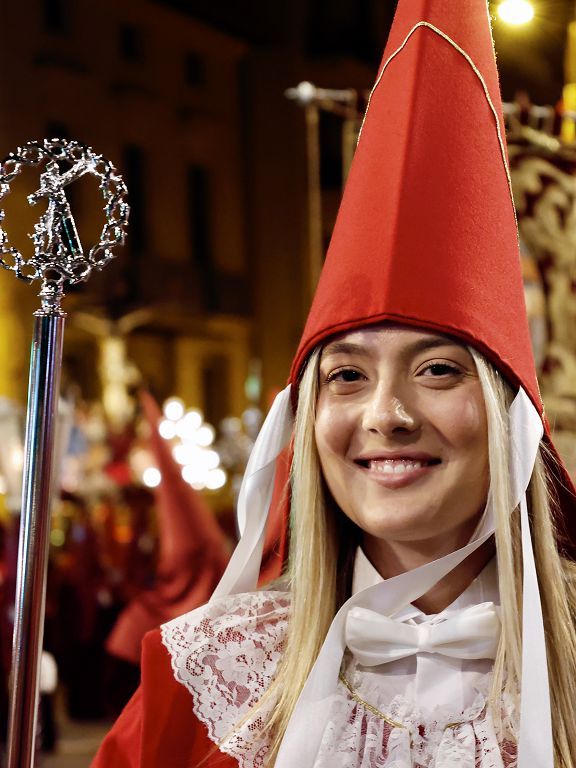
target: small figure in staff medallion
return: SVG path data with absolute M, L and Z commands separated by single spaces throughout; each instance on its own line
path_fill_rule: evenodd
M 31 206 L 45 198 L 48 202 L 47 209 L 36 224 L 30 237 L 34 245 L 34 254 L 27 258 L 9 242 L 8 235 L 3 226 L 5 211 L 0 209 L 0 266 L 15 272 L 20 279 L 30 282 L 38 279 L 42 281 L 41 295 L 44 308 L 58 307 L 64 282 L 74 283 L 87 280 L 93 269 L 101 269 L 114 257 L 113 248 L 124 242 L 128 222 L 129 208 L 125 183 L 112 164 L 102 156 L 80 142 L 60 139 L 48 139 L 41 142 L 29 142 L 9 155 L 0 165 L 0 200 L 10 192 L 11 183 L 25 167 L 37 167 L 44 163 L 38 190 L 26 198 Z M 65 191 L 68 185 L 86 174 L 94 175 L 99 181 L 99 187 L 104 200 L 104 222 L 99 241 L 85 254 Z

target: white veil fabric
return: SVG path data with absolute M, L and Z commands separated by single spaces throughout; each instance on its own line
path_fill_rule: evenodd
M 516 506 L 520 505 L 521 515 L 523 568 L 522 675 L 518 753 L 518 768 L 553 768 L 553 745 L 543 617 L 528 518 L 526 491 L 532 474 L 543 429 L 541 417 L 521 387 L 509 410 L 511 484 Z M 334 695 L 345 647 L 345 626 L 348 613 L 352 607 L 367 608 L 388 616 L 420 597 L 494 534 L 494 519 L 490 494 L 485 512 L 472 540 L 464 547 L 446 556 L 368 588 L 354 595 L 338 610 L 292 715 L 275 763 L 275 768 L 313 768 L 328 714 L 330 698 Z M 293 418 L 289 385 L 277 397 L 260 432 L 247 468 L 239 498 L 238 511 L 241 539 L 212 599 L 256 589 L 269 505 L 272 495 L 276 460 L 292 434 Z
M 273 492 L 276 462 L 283 449 L 289 442 L 293 427 L 293 417 L 290 393 L 292 388 L 288 385 L 276 397 L 257 438 L 249 459 L 243 479 L 238 499 L 237 512 L 238 527 L 241 537 L 233 553 L 225 572 L 214 592 L 211 599 L 255 590 L 257 585 L 265 536 L 269 508 Z

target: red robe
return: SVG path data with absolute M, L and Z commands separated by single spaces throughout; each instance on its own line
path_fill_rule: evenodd
M 162 643 L 159 629 L 145 635 L 142 646 L 142 678 L 140 686 L 105 739 L 90 768 L 197 768 L 239 768 L 235 759 L 220 752 L 208 736 L 206 728 L 194 715 L 192 697 L 185 687 L 176 681 L 172 671 L 170 657 Z

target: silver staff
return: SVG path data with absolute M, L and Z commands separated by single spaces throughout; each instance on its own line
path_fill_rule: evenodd
M 79 142 L 53 139 L 40 142 L 30 142 L 9 155 L 0 166 L 0 201 L 10 192 L 10 185 L 26 166 L 41 167 L 39 190 L 27 197 L 30 205 L 46 199 L 47 207 L 30 236 L 34 247 L 34 254 L 27 259 L 10 243 L 3 225 L 5 212 L 0 210 L 0 265 L 16 273 L 17 277 L 27 282 L 40 281 L 41 308 L 35 314 L 29 381 L 24 468 L 12 663 L 12 681 L 8 743 L 8 768 L 33 768 L 40 662 L 43 637 L 47 566 L 49 543 L 52 464 L 65 314 L 60 307 L 64 284 L 87 280 L 93 269 L 102 269 L 113 256 L 112 248 L 124 242 L 129 212 L 124 182 L 110 162 Z M 65 192 L 68 185 L 86 173 L 97 177 L 104 202 L 105 221 L 99 242 L 85 256 Z

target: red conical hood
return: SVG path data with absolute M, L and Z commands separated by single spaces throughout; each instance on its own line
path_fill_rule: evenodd
M 516 223 L 508 173 L 498 80 L 486 0 L 416 0 L 400 2 L 370 102 L 320 282 L 292 371 L 295 382 L 308 355 L 316 344 L 333 334 L 386 320 L 442 331 L 472 344 L 496 364 L 513 383 L 521 383 L 541 413 L 542 408 L 538 391 L 525 310 Z
M 516 221 L 508 169 L 499 85 L 486 0 L 400 0 L 375 86 L 373 90 L 320 281 L 291 372 L 291 382 L 296 385 L 312 348 L 331 336 L 374 323 L 389 321 L 446 333 L 472 345 L 494 363 L 514 386 L 522 385 L 540 414 L 543 410 L 536 375 L 526 313 Z M 574 487 L 563 466 L 560 475 L 552 468 L 568 537 L 565 549 L 573 552 L 576 547 Z M 547 425 L 546 439 L 555 455 Z

